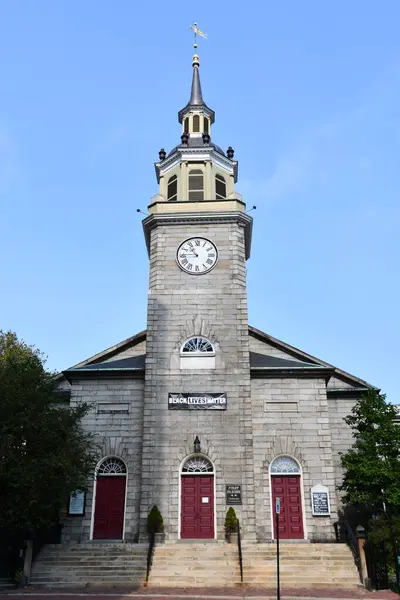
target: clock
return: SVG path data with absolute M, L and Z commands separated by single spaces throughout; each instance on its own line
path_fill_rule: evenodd
M 180 268 L 184 271 L 190 274 L 199 275 L 204 274 L 212 270 L 216 264 L 218 259 L 218 252 L 216 246 L 208 239 L 200 237 L 192 237 L 181 243 L 177 250 L 176 260 Z

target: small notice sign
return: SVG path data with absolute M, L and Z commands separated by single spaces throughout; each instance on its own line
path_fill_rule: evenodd
M 84 515 L 85 509 L 85 500 L 86 496 L 85 492 L 77 491 L 71 493 L 69 498 L 68 515 L 74 516 L 77 515 Z
M 241 489 L 240 485 L 229 484 L 227 485 L 226 486 L 226 504 L 229 505 L 242 505 Z
M 276 499 L 276 507 L 275 505 L 276 510 L 276 514 L 280 515 L 280 509 L 281 505 L 280 503 L 280 499 L 278 496 Z
M 168 409 L 173 410 L 227 410 L 227 397 L 226 393 L 213 393 L 200 392 L 196 393 L 168 393 Z
M 330 516 L 330 510 L 329 491 L 327 487 L 320 485 L 316 485 L 311 490 L 312 510 L 313 516 Z
M 209 498 L 207 497 L 202 497 L 202 503 L 209 503 Z

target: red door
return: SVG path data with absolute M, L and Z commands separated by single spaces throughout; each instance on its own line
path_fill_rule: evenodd
M 300 475 L 295 476 L 272 476 L 272 489 L 274 520 L 274 538 L 276 538 L 276 525 L 275 506 L 276 498 L 279 497 L 281 506 L 279 518 L 279 530 L 280 538 L 285 539 L 303 539 L 304 535 L 302 517 L 301 495 L 300 486 Z
M 188 476 L 181 476 L 181 538 L 186 539 L 210 539 L 214 538 L 214 498 L 213 491 L 214 483 L 213 476 L 206 475 Z
M 93 536 L 93 539 L 122 539 L 123 535 L 126 477 L 124 476 L 99 476 L 97 480 Z

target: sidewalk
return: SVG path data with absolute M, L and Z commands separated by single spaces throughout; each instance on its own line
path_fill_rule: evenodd
M 276 600 L 276 589 L 260 589 L 246 587 L 236 588 L 159 588 L 129 589 L 102 588 L 56 589 L 43 589 L 31 587 L 19 590 L 12 590 L 0 593 L 0 600 L 11 600 L 13 596 L 17 600 L 23 600 L 24 596 L 29 596 L 29 600 L 42 599 L 48 596 L 50 600 L 57 598 L 68 600 L 96 597 L 97 600 L 112 598 L 142 600 L 258 600 Z M 355 600 L 359 599 L 384 600 L 399 600 L 400 596 L 393 592 L 387 590 L 370 592 L 361 587 L 355 590 L 309 589 L 281 589 L 281 600 L 313 600 L 317 599 L 332 600 Z

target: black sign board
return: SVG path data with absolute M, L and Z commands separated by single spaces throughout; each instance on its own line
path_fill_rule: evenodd
M 330 510 L 328 492 L 326 491 L 312 491 L 312 510 L 314 516 L 326 516 L 330 515 Z
M 241 491 L 241 487 L 242 486 L 238 485 L 227 484 L 226 487 L 226 504 L 229 505 L 241 505 L 242 503 Z
M 227 410 L 227 397 L 226 393 L 168 393 L 168 409 L 177 410 Z

